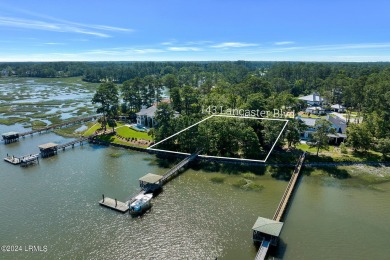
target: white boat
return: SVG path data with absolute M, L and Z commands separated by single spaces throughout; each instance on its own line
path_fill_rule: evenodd
M 151 200 L 153 196 L 152 194 L 140 194 L 135 197 L 133 201 L 129 204 L 129 208 L 130 214 L 135 215 L 139 215 L 143 213 L 150 208 L 151 208 Z

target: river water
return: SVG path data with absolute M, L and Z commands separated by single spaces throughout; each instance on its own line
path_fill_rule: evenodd
M 39 165 L 23 168 L 0 161 L 0 246 L 5 245 L 23 247 L 21 252 L 0 252 L 0 259 L 216 259 L 253 259 L 257 252 L 252 242 L 251 229 L 258 216 L 271 218 L 287 185 L 286 181 L 278 181 L 268 176 L 257 176 L 255 182 L 264 186 L 263 191 L 245 191 L 231 185 L 241 177 L 215 172 L 189 169 L 166 185 L 163 192 L 154 200 L 152 210 L 140 218 L 133 218 L 127 214 L 122 214 L 97 205 L 103 194 L 124 201 L 138 189 L 138 178 L 147 173 L 163 174 L 167 169 L 158 166 L 155 156 L 148 154 L 86 144 L 62 151 L 56 156 L 40 160 Z M 353 185 L 357 183 L 355 179 L 340 180 L 329 177 L 304 176 L 301 180 L 286 219 L 281 235 L 281 244 L 270 259 L 389 259 L 390 251 L 388 244 L 390 240 L 390 182 L 377 185 L 377 189 Z M 18 142 L 6 145 L 0 142 L 0 157 L 4 158 L 7 154 L 18 156 L 39 152 L 37 146 L 48 142 L 63 143 L 71 140 L 50 133 L 25 137 Z M 6 126 L 0 125 L 0 133 L 16 130 L 22 132 L 28 130 L 21 125 Z M 47 252 L 30 252 L 29 245 L 39 249 L 47 248 Z M 210 180 L 214 177 L 225 177 L 224 183 L 215 183 Z
M 188 170 L 165 186 L 163 191 L 153 202 L 153 209 L 140 218 L 133 218 L 127 214 L 121 214 L 97 205 L 102 194 L 122 201 L 137 190 L 137 179 L 148 172 L 162 174 L 166 169 L 157 166 L 154 155 L 92 145 L 87 145 L 59 152 L 57 156 L 40 160 L 39 165 L 24 168 L 1 162 L 0 187 L 0 244 L 23 246 L 47 246 L 47 252 L 0 252 L 1 259 L 196 259 L 253 259 L 256 253 L 251 238 L 251 229 L 258 215 L 271 218 L 288 182 L 274 180 L 268 176 L 261 176 L 256 179 L 265 187 L 261 192 L 239 190 L 228 183 L 216 184 L 210 181 L 210 177 L 223 176 L 223 173 Z M 345 181 L 329 178 L 304 176 L 301 182 L 287 216 L 276 258 L 289 259 L 387 259 L 390 254 L 390 249 L 387 244 L 390 239 L 390 226 L 388 222 L 390 214 L 390 184 L 382 184 L 382 191 L 349 187 L 340 183 Z M 0 154 L 3 158 L 7 153 L 17 155 L 37 152 L 37 145 L 51 141 L 60 143 L 66 140 L 51 133 L 26 138 L 17 143 L 0 146 Z M 227 176 L 233 179 L 237 176 Z

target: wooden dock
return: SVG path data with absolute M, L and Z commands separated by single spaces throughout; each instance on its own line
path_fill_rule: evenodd
M 284 193 L 282 197 L 275 213 L 272 219 L 273 220 L 259 217 L 252 229 L 253 231 L 253 241 L 261 243 L 257 254 L 254 260 L 264 260 L 267 254 L 270 245 L 276 246 L 279 238 L 280 233 L 284 223 L 281 221 L 289 203 L 297 183 L 297 181 L 305 159 L 306 153 L 304 152 L 300 157 Z
M 76 124 L 83 123 L 95 120 L 99 117 L 98 115 L 94 115 L 92 116 L 85 117 L 81 118 L 78 118 L 73 120 L 67 121 L 63 123 L 50 125 L 46 127 L 29 131 L 21 133 L 15 132 L 11 132 L 2 134 L 3 140 L 5 144 L 6 144 L 19 141 L 20 137 L 26 138 L 25 137 L 25 136 L 50 131 L 55 129 L 60 128 L 71 126 Z
M 201 150 L 199 150 L 184 159 L 176 165 L 166 172 L 163 176 L 161 180 L 162 184 L 163 185 L 178 174 L 181 168 L 185 167 L 185 166 L 196 158 L 200 154 Z
M 9 156 L 5 157 L 4 160 L 5 161 L 14 165 L 18 165 L 25 166 L 32 164 L 39 163 L 39 154 L 29 154 L 31 155 L 20 156 L 22 157 Z
M 298 178 L 305 159 L 306 153 L 303 153 L 300 157 L 297 164 L 291 177 L 288 185 L 284 193 L 275 213 L 273 217 L 273 220 L 277 221 L 281 221 L 282 218 L 290 199 L 295 187 Z
M 255 260 L 261 260 L 265 259 L 266 256 L 269 248 L 270 242 L 268 241 L 264 241 L 262 242 L 257 254 L 256 255 Z
M 201 150 L 199 150 L 193 154 L 192 154 L 180 162 L 169 170 L 162 176 L 151 174 L 150 173 L 144 176 L 139 179 L 140 183 L 141 190 L 134 195 L 129 198 L 125 203 L 116 201 L 110 198 L 104 198 L 103 194 L 103 199 L 99 201 L 100 205 L 119 211 L 123 213 L 128 210 L 128 205 L 132 203 L 136 197 L 142 194 L 154 192 L 162 188 L 162 186 L 178 174 L 180 173 L 180 169 L 186 166 L 192 161 L 200 154 Z M 118 208 L 121 207 L 121 209 Z M 126 209 L 123 208 L 126 207 Z
M 100 205 L 117 211 L 122 213 L 126 213 L 129 209 L 128 204 L 125 202 L 118 201 L 118 200 L 106 197 L 103 198 L 103 199 L 99 201 L 99 203 Z

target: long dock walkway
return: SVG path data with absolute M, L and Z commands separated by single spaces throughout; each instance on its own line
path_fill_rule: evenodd
M 180 169 L 184 167 L 189 163 L 192 161 L 200 154 L 201 150 L 201 149 L 197 151 L 184 159 L 176 165 L 166 172 L 163 176 L 161 180 L 163 186 L 166 183 L 177 174 L 178 174 Z
M 260 237 L 261 244 L 257 254 L 254 260 L 264 260 L 267 254 L 270 244 L 275 245 L 282 228 L 284 224 L 281 221 L 285 212 L 294 190 L 301 170 L 305 159 L 306 153 L 304 152 L 300 157 L 296 165 L 293 173 L 277 208 L 274 215 L 272 220 L 261 218 L 258 219 L 254 227 L 254 241 L 260 241 L 258 240 Z M 263 225 L 257 225 L 257 223 L 266 223 Z M 268 228 L 273 225 L 272 229 Z
M 137 196 L 150 192 L 154 192 L 149 188 L 153 188 L 155 190 L 162 187 L 164 185 L 175 176 L 180 173 L 180 169 L 184 167 L 193 160 L 200 154 L 201 150 L 199 150 L 192 154 L 181 161 L 176 165 L 169 170 L 162 176 L 152 174 L 148 174 L 140 179 L 141 190 L 137 192 L 132 196 L 125 202 L 121 202 L 111 198 L 106 198 L 103 194 L 103 199 L 99 201 L 99 205 L 110 208 L 123 213 L 127 212 L 129 210 L 128 205 L 132 203 Z M 152 180 L 149 182 L 146 180 L 148 179 Z M 123 206 L 126 205 L 126 208 Z
M 19 133 L 19 137 L 23 137 L 28 135 L 32 135 L 35 133 L 40 133 L 46 131 L 53 130 L 59 128 L 65 127 L 80 123 L 88 122 L 93 120 L 97 118 L 98 116 L 99 115 L 94 115 L 92 116 L 85 117 L 83 118 L 79 118 L 69 121 L 60 124 L 56 124 L 50 125 L 46 127 L 22 133 Z
M 281 221 L 282 217 L 285 212 L 286 207 L 288 204 L 290 200 L 291 195 L 294 189 L 300 172 L 303 165 L 305 159 L 306 153 L 303 153 L 300 157 L 292 175 L 288 185 L 284 193 L 275 213 L 273 217 L 273 220 L 277 221 Z
M 265 259 L 266 256 L 269 248 L 270 242 L 266 240 L 264 240 L 261 244 L 261 245 L 256 255 L 255 260 L 261 260 Z
M 2 134 L 3 140 L 5 144 L 9 144 L 10 143 L 19 141 L 20 137 L 24 138 L 28 135 L 32 135 L 36 133 L 40 133 L 52 130 L 59 128 L 66 127 L 73 125 L 90 121 L 97 119 L 99 115 L 92 115 L 94 116 L 82 117 L 84 118 L 79 118 L 65 122 L 60 124 L 56 124 L 50 125 L 46 127 L 33 130 L 21 133 L 15 132 L 11 132 Z

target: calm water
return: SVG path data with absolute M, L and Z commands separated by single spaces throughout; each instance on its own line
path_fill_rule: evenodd
M 40 160 L 40 165 L 24 168 L 1 162 L 0 185 L 0 245 L 37 246 L 47 246 L 48 252 L 0 253 L 0 259 L 216 259 L 253 259 L 256 253 L 251 238 L 251 229 L 258 215 L 268 217 L 272 216 L 287 183 L 264 176 L 258 178 L 265 187 L 262 192 L 242 191 L 227 183 L 215 184 L 210 181 L 211 177 L 223 174 L 189 170 L 168 184 L 158 198 L 154 199 L 152 211 L 139 218 L 133 219 L 127 214 L 123 214 L 98 206 L 101 194 L 123 200 L 137 190 L 137 179 L 148 172 L 163 173 L 165 169 L 157 167 L 154 156 L 112 148 L 87 145 L 59 152 L 58 156 Z M 383 192 L 360 188 L 350 188 L 340 185 L 342 181 L 328 178 L 304 177 L 296 194 L 281 236 L 282 242 L 275 258 L 292 259 L 388 259 L 390 248 L 387 244 L 390 239 L 390 226 L 388 222 L 390 214 L 390 184 L 382 184 Z M 0 144 L 0 154 L 3 158 L 7 153 L 18 155 L 37 152 L 37 145 L 50 141 L 61 143 L 66 139 L 50 133 L 32 137 L 10 145 Z

